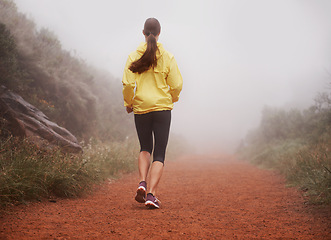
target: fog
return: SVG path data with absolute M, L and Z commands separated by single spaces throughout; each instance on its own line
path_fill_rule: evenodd
M 206 145 L 221 150 L 232 150 L 246 134 L 248 130 L 258 126 L 263 106 L 270 106 L 303 109 L 313 104 L 313 100 L 317 92 L 326 91 L 330 82 L 331 62 L 331 1 L 325 0 L 213 0 L 176 0 L 160 1 L 134 0 L 120 1 L 98 0 L 91 1 L 83 0 L 15 0 L 19 10 L 35 21 L 38 27 L 46 27 L 57 35 L 63 47 L 88 62 L 111 73 L 120 81 L 128 54 L 135 49 L 144 39 L 142 32 L 144 21 L 150 17 L 155 17 L 160 21 L 162 29 L 159 41 L 175 56 L 184 80 L 183 90 L 179 101 L 173 110 L 172 133 L 180 134 L 197 144 L 197 149 L 206 149 Z

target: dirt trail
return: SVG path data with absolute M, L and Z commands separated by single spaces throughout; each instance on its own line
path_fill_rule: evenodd
M 93 195 L 78 199 L 59 199 L 55 203 L 49 202 L 35 203 L 28 206 L 19 206 L 14 208 L 11 214 L 0 217 L 0 239 L 331 239 L 331 209 L 319 208 L 307 205 L 300 192 L 293 188 L 286 188 L 284 179 L 272 171 L 262 170 L 248 164 L 225 157 L 188 157 L 174 162 L 167 161 L 165 171 L 159 187 L 159 198 L 162 202 L 161 209 L 155 210 L 146 209 L 143 204 L 134 202 L 134 196 L 137 185 L 137 173 L 128 174 L 117 180 L 103 185 Z

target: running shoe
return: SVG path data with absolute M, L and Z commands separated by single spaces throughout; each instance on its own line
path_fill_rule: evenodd
M 145 204 L 145 206 L 151 209 L 159 208 L 160 206 L 160 202 L 152 193 L 148 193 L 147 196 Z
M 141 181 L 139 184 L 139 188 L 138 186 L 136 193 L 135 200 L 140 203 L 145 203 L 145 199 L 146 193 L 147 185 L 145 181 Z

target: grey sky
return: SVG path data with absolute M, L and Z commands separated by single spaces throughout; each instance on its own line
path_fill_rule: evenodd
M 88 62 L 100 68 L 106 69 L 121 81 L 123 68 L 128 54 L 135 49 L 144 38 L 141 32 L 146 18 L 155 17 L 160 21 L 162 29 L 159 41 L 163 43 L 164 47 L 174 54 L 184 79 L 184 86 L 180 101 L 175 106 L 173 113 L 172 131 L 183 134 L 188 138 L 200 144 L 210 142 L 219 149 L 229 148 L 246 134 L 247 130 L 258 125 L 262 108 L 266 105 L 280 107 L 306 107 L 313 103 L 313 99 L 318 91 L 323 91 L 331 80 L 325 71 L 331 71 L 331 1 L 323 0 L 183 0 L 152 1 L 142 0 L 115 1 L 105 0 L 15 0 L 20 10 L 36 21 L 38 26 L 48 28 L 58 36 L 64 48 L 73 51 Z

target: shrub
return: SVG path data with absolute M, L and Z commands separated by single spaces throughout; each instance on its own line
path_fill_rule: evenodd
M 309 108 L 301 112 L 297 110 L 286 111 L 274 108 L 265 108 L 262 114 L 262 118 L 260 126 L 256 129 L 248 134 L 246 138 L 246 144 L 241 147 L 238 152 L 241 158 L 249 159 L 253 163 L 264 167 L 277 169 L 286 176 L 289 183 L 303 189 L 310 198 L 310 202 L 331 204 L 331 159 L 330 155 L 331 137 L 331 93 L 319 93 L 315 99 L 315 104 Z
M 17 57 L 18 52 L 17 54 L 16 44 L 14 39 L 10 32 L 4 24 L 0 22 L 0 77 L 0 85 L 5 85 L 9 87 L 14 87 L 17 83 L 17 78 L 19 75 L 19 71 Z
M 331 203 L 331 155 L 329 151 L 329 145 L 324 144 L 320 144 L 314 147 L 308 146 L 300 149 L 297 153 L 288 155 L 283 157 L 281 164 L 282 165 L 281 169 L 287 178 L 290 183 L 295 186 L 299 186 L 310 198 L 310 201 L 316 203 Z
M 79 138 L 87 140 L 91 137 L 100 138 L 104 140 L 121 141 L 134 129 L 125 111 L 121 94 L 121 81 L 110 74 L 90 66 L 72 51 L 68 51 L 63 48 L 56 35 L 46 28 L 37 29 L 34 22 L 18 11 L 13 0 L 0 0 L 0 84 L 4 85 L 9 89 L 19 94 L 27 101 L 42 111 L 54 122 L 67 129 Z
M 128 139 L 121 142 L 117 142 L 105 143 L 92 139 L 91 139 L 89 143 L 84 147 L 83 162 L 85 162 L 89 168 L 94 169 L 94 171 L 100 180 L 123 173 L 127 173 L 133 171 L 137 169 L 137 159 L 139 150 L 138 143 L 133 140 Z
M 94 143 L 87 144 L 84 148 L 84 153 L 80 155 L 75 155 L 62 153 L 59 149 L 51 150 L 42 150 L 32 144 L 26 139 L 22 140 L 17 138 L 10 137 L 5 140 L 0 142 L 0 205 L 5 206 L 9 204 L 21 203 L 27 201 L 35 200 L 52 196 L 63 197 L 72 197 L 79 196 L 90 190 L 92 185 L 100 182 L 109 177 L 114 177 L 123 172 L 129 172 L 135 169 L 136 159 L 134 156 L 136 152 L 135 145 L 129 142 L 116 142 L 108 144 Z

